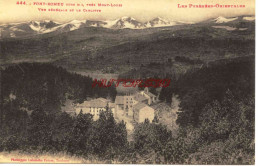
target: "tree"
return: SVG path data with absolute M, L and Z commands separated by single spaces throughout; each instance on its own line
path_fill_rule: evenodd
M 99 143 L 100 143 L 98 149 L 97 147 L 98 153 L 98 154 L 103 155 L 107 152 L 115 153 L 115 154 L 121 151 L 126 147 L 127 143 L 127 134 L 126 127 L 124 122 L 116 123 L 111 110 L 107 107 L 105 111 L 101 111 L 100 114 L 99 118 L 96 122 L 96 128 L 95 126 L 96 133 Z M 113 159 L 113 156 L 109 156 L 112 157 Z
M 71 132 L 70 137 L 68 144 L 68 150 L 71 154 L 72 153 L 80 155 L 84 154 L 86 155 L 92 152 L 92 149 L 90 149 L 90 144 L 89 146 L 88 142 L 91 142 L 91 136 L 90 136 L 93 125 L 93 115 L 89 114 L 84 114 L 83 115 L 82 110 L 77 116 L 74 122 L 73 127 Z
M 48 150 L 52 144 L 52 132 L 50 128 L 51 121 L 52 121 L 51 117 L 46 114 L 43 110 L 38 109 L 34 111 L 33 111 L 31 115 L 31 119 L 29 123 L 30 123 L 28 129 L 28 136 L 29 144 L 34 147 L 38 147 L 43 149 L 44 150 Z
M 171 138 L 171 132 L 164 126 L 160 124 L 150 123 L 149 121 L 145 121 L 145 122 L 139 124 L 135 127 L 134 132 L 134 145 L 136 150 L 141 154 L 146 154 L 152 152 L 152 151 L 157 152 L 162 152 L 162 151 L 167 143 Z

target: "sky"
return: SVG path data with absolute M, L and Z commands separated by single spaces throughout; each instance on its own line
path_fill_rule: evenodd
M 31 5 L 18 5 L 16 0 L 0 0 L 0 24 L 7 23 L 11 23 L 31 21 L 51 20 L 59 22 L 67 22 L 73 20 L 113 20 L 125 16 L 130 16 L 140 21 L 144 22 L 152 19 L 156 17 L 160 17 L 172 21 L 199 22 L 211 18 L 219 17 L 217 16 L 232 17 L 242 15 L 255 15 L 255 0 L 22 0 Z M 245 8 L 221 8 L 206 9 L 188 8 L 178 8 L 177 4 L 186 5 L 192 4 L 197 5 L 206 5 L 204 4 L 213 5 L 217 4 L 240 5 L 245 5 Z M 84 4 L 84 7 L 69 7 L 65 6 L 61 7 L 53 6 L 38 6 L 32 5 L 34 2 L 42 2 L 49 3 L 47 2 L 58 3 L 73 3 Z M 59 12 L 39 11 L 38 8 L 43 8 L 48 10 L 49 8 L 72 9 L 81 9 L 81 12 Z M 105 4 L 122 4 L 122 7 L 87 7 L 86 4 L 92 4 L 92 3 L 96 4 L 100 3 Z M 86 12 L 82 12 L 85 9 L 101 9 L 100 13 L 92 12 L 94 13 Z

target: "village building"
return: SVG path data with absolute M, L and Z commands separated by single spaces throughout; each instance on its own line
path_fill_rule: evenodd
M 107 108 L 111 109 L 112 113 L 115 115 L 116 115 L 115 110 L 115 104 L 110 102 L 109 101 L 109 100 L 102 98 L 96 98 L 98 99 L 88 100 L 90 101 L 85 101 L 81 104 L 78 104 L 76 107 L 76 113 L 77 115 L 82 111 L 83 114 L 87 114 L 88 113 L 92 115 L 93 115 L 93 120 L 95 120 L 99 119 L 100 112 L 103 110 L 104 112 Z
M 148 104 L 149 102 L 149 98 L 145 96 L 140 93 L 136 93 L 134 96 L 134 100 L 138 102 L 145 103 L 143 104 Z
M 147 88 L 140 92 L 134 94 L 130 94 L 122 96 L 116 96 L 115 101 L 115 103 L 113 103 L 108 100 L 103 98 L 99 98 L 85 101 L 83 103 L 79 104 L 76 105 L 75 110 L 76 115 L 77 115 L 81 112 L 84 114 L 90 113 L 89 114 L 93 115 L 93 120 L 95 120 L 99 119 L 100 111 L 105 111 L 108 107 L 112 112 L 115 118 L 117 118 L 123 120 L 126 118 L 131 121 L 134 121 L 138 123 L 142 122 L 146 119 L 149 119 L 151 122 L 154 118 L 154 109 L 149 106 L 150 105 L 154 103 L 155 101 L 156 96 L 149 92 L 148 88 Z
M 131 94 L 123 96 L 116 96 L 115 103 L 115 107 L 116 113 L 118 117 L 124 117 L 129 118 L 133 120 L 138 123 L 144 121 L 144 119 L 146 119 L 153 120 L 154 116 L 154 109 L 148 106 L 149 105 L 150 105 L 156 101 L 156 96 L 149 92 L 148 88 L 147 88 L 143 91 L 139 92 L 132 95 Z
M 124 96 L 116 96 L 115 100 L 116 110 L 124 110 Z
M 124 115 L 122 116 L 131 116 L 129 117 L 133 116 L 133 105 L 137 103 L 137 102 L 134 98 L 134 96 L 130 95 L 128 96 L 116 96 L 115 103 L 115 105 L 117 113 L 120 113 Z
M 150 105 L 156 102 L 156 96 L 150 92 L 149 93 L 149 89 L 147 87 L 143 90 L 145 91 L 141 91 L 140 94 L 148 98 L 148 104 Z
M 155 110 L 149 106 L 143 103 L 136 103 L 138 104 L 134 105 L 134 113 L 133 118 L 135 122 L 140 123 L 144 122 L 146 120 L 144 119 L 148 119 L 151 123 L 152 122 L 155 116 Z

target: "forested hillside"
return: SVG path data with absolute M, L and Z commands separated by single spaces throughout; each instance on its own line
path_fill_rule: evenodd
M 67 72 L 66 70 L 60 67 L 54 67 L 54 65 L 33 63 L 23 63 L 16 65 L 10 66 L 4 69 L 1 73 L 1 84 L 2 92 L 1 96 L 2 100 L 1 105 L 1 136 L 9 138 L 11 135 L 20 136 L 19 134 L 27 134 L 27 129 L 31 127 L 31 119 L 38 111 L 37 115 L 42 116 L 42 121 L 45 121 L 45 117 L 55 117 L 61 113 L 61 108 L 67 99 L 72 100 L 76 103 L 80 103 L 88 98 L 107 97 L 114 101 L 116 94 L 115 87 L 105 88 L 92 88 L 92 79 L 89 77 L 85 77 L 80 75 Z
M 92 78 L 82 76 L 78 74 L 70 73 L 64 69 L 60 67 L 56 67 L 52 65 L 48 64 L 38 63 L 23 63 L 7 67 L 2 73 L 2 81 L 3 95 L 6 100 L 10 97 L 10 94 L 14 95 L 21 104 L 20 106 L 24 107 L 30 110 L 36 107 L 42 107 L 51 111 L 58 111 L 63 103 L 67 99 L 75 100 L 75 102 L 80 102 L 84 101 L 88 97 L 92 98 L 95 97 L 110 97 L 113 101 L 116 95 L 116 91 L 114 87 L 106 88 L 92 88 Z
M 254 83 L 255 79 L 254 66 L 254 57 L 250 58 L 242 58 L 231 61 L 226 61 L 216 62 L 209 66 L 195 71 L 190 71 L 183 75 L 173 83 L 171 87 L 164 88 L 160 95 L 160 99 L 164 101 L 171 102 L 172 94 L 178 95 L 181 102 L 177 122 L 180 126 L 177 141 L 173 142 L 172 150 L 181 152 L 176 157 L 185 159 L 187 163 L 194 164 L 213 164 L 217 163 L 222 164 L 254 164 L 254 154 L 255 108 L 254 103 L 255 99 L 254 92 L 255 87 Z M 178 151 L 175 146 L 179 143 L 182 148 Z
M 41 153 L 49 152 L 54 153 L 61 152 L 86 158 L 94 162 L 99 161 L 106 163 L 146 163 L 169 164 L 254 164 L 255 144 L 254 133 L 255 129 L 254 86 L 254 57 L 248 57 L 224 61 L 219 61 L 204 66 L 199 69 L 190 70 L 177 78 L 173 76 L 171 86 L 162 89 L 159 98 L 162 102 L 172 103 L 172 94 L 177 95 L 180 101 L 180 109 L 177 120 L 179 127 L 173 138 L 171 131 L 156 119 L 151 122 L 147 121 L 136 125 L 133 134 L 133 141 L 128 142 L 125 122 L 116 123 L 112 113 L 108 108 L 101 113 L 99 120 L 93 121 L 92 115 L 81 113 L 74 118 L 59 109 L 66 99 L 70 99 L 79 102 L 84 100 L 88 97 L 105 97 L 109 96 L 113 99 L 115 95 L 115 89 L 103 88 L 99 90 L 91 88 L 92 79 L 69 73 L 64 69 L 45 64 L 21 64 L 8 67 L 2 72 L 3 104 L 3 111 L 0 142 L 0 151 L 11 151 L 16 150 Z

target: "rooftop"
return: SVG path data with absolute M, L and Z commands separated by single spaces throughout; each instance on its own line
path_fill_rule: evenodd
M 103 108 L 107 106 L 108 100 L 107 100 L 103 98 L 96 98 L 98 99 L 94 99 L 89 101 L 85 101 L 81 104 L 78 104 L 77 107 L 92 107 L 99 108 Z
M 146 92 L 146 90 L 144 93 L 151 97 L 157 97 L 155 95 L 150 92 Z
M 147 98 L 144 96 L 138 93 L 134 95 L 134 99 L 137 101 L 141 102 L 148 99 L 149 98 Z
M 134 108 L 137 110 L 139 110 L 143 108 L 149 106 L 143 103 L 138 103 L 134 105 Z

